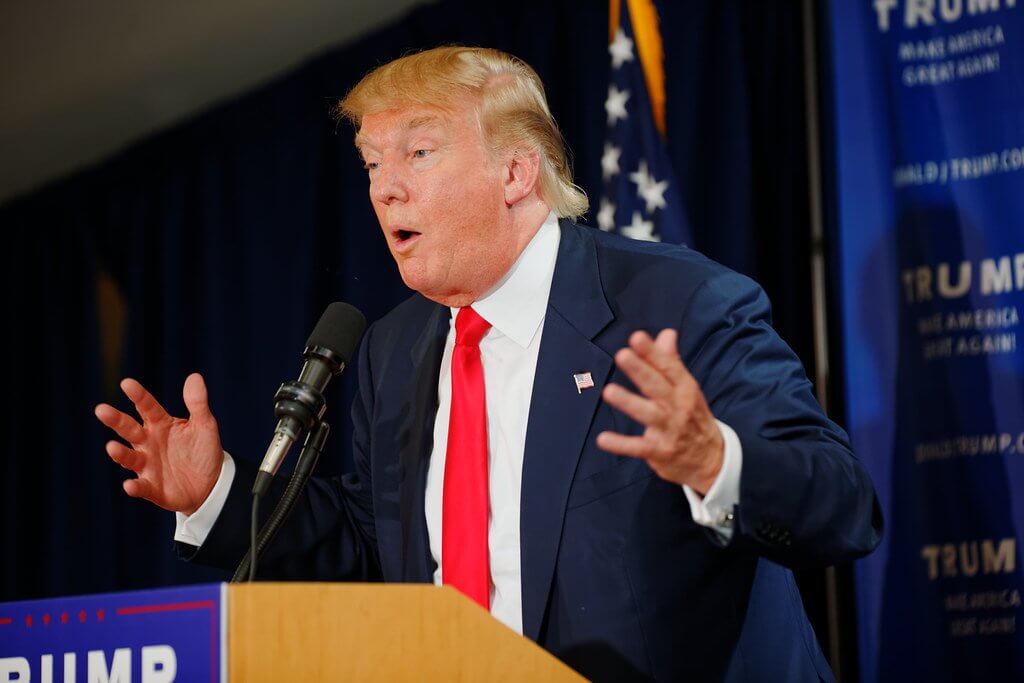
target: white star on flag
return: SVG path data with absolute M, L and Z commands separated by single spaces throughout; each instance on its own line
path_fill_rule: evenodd
M 650 213 L 659 208 L 663 208 L 667 205 L 664 195 L 668 187 L 668 181 L 657 181 L 648 169 L 646 160 L 641 159 L 637 170 L 629 176 L 631 181 L 637 185 L 637 194 L 646 201 L 646 211 Z
M 644 221 L 639 211 L 634 211 L 630 225 L 620 227 L 621 234 L 633 239 L 649 241 L 660 241 L 660 238 L 653 234 L 654 225 L 652 221 Z
M 615 220 L 614 218 L 616 206 L 608 199 L 603 197 L 600 204 L 600 209 L 597 214 L 597 220 L 600 229 L 607 232 L 613 230 L 615 226 Z
M 640 188 L 639 193 L 646 203 L 646 211 L 650 213 L 659 208 L 665 208 L 667 204 L 664 197 L 665 192 L 668 187 L 668 181 L 661 181 L 655 182 L 653 176 L 649 176 L 649 181 L 646 188 Z
M 601 161 L 603 180 L 609 180 L 620 171 L 619 165 L 619 161 L 622 151 L 621 149 L 609 143 L 606 143 Z
M 612 84 L 609 88 L 608 98 L 605 103 L 605 108 L 608 115 L 608 121 L 609 125 L 613 124 L 620 119 L 625 120 L 628 116 L 625 105 L 630 96 L 629 90 L 620 91 Z
M 653 182 L 653 178 L 650 176 L 646 160 L 641 159 L 638 166 L 637 170 L 629 175 L 630 180 L 636 184 L 638 194 L 642 196 L 645 189 Z
M 608 49 L 612 59 L 613 68 L 620 68 L 623 63 L 634 60 L 633 45 L 633 40 L 627 36 L 621 27 L 617 29 L 614 40 L 609 45 Z

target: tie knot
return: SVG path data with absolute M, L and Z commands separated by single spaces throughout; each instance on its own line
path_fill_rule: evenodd
M 464 345 L 477 347 L 482 338 L 490 328 L 491 324 L 484 319 L 472 308 L 467 306 L 460 309 L 456 319 L 456 345 Z

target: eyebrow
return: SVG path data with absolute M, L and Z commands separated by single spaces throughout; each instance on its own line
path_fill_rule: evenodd
M 401 132 L 407 132 L 418 128 L 422 128 L 441 124 L 441 117 L 433 114 L 426 114 L 411 118 L 400 126 Z M 355 139 L 355 146 L 360 149 L 367 141 L 366 137 L 361 132 L 357 132 Z

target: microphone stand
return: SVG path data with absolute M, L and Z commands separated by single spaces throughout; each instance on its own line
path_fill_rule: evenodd
M 231 579 L 231 583 L 254 582 L 258 557 L 274 538 L 277 532 L 290 515 L 300 494 L 311 476 L 321 454 L 330 430 L 329 423 L 320 421 L 309 431 L 295 468 L 284 492 L 273 512 L 257 536 L 256 530 L 258 525 L 258 508 L 261 496 L 257 494 L 253 495 L 250 548 L 240 562 Z

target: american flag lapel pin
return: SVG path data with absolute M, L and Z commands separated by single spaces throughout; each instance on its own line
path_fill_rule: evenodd
M 574 373 L 573 378 L 578 394 L 581 394 L 584 389 L 594 388 L 594 383 L 590 372 Z

